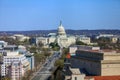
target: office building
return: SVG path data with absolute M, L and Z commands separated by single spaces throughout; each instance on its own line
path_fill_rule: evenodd
M 71 57 L 70 60 L 70 61 L 72 65 L 72 67 L 77 67 L 75 68 L 83 69 L 87 75 L 92 75 L 107 76 L 116 75 L 120 75 L 120 53 L 116 51 L 110 50 L 92 50 L 78 49 L 76 52 L 76 56 Z

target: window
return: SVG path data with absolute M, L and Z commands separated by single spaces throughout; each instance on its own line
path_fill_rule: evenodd
M 75 80 L 77 80 L 77 77 L 75 77 Z

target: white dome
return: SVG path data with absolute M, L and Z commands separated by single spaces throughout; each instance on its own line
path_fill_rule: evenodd
M 58 27 L 58 35 L 65 35 L 66 34 L 65 31 L 64 27 L 61 25 Z

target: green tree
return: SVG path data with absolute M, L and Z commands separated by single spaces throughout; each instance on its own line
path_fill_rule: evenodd
M 29 47 L 31 48 L 29 49 L 31 53 L 36 53 L 37 49 L 37 47 L 35 46 L 31 46 L 33 47 Z
M 98 42 L 103 43 L 110 43 L 111 42 L 110 39 L 111 38 L 101 37 L 98 39 Z
M 5 77 L 0 80 L 12 80 L 10 78 L 6 77 Z
M 22 43 L 24 44 L 22 45 L 30 45 L 30 40 L 29 39 L 25 39 Z
M 61 70 L 64 66 L 64 60 L 62 59 L 58 59 L 60 60 L 56 60 L 54 65 L 61 68 Z
M 39 42 L 38 43 L 38 47 L 42 48 L 44 45 L 41 41 Z
M 69 48 L 63 48 L 62 50 L 63 54 L 67 54 L 69 52 Z
M 56 73 L 56 75 L 55 80 L 64 80 L 62 74 L 63 74 L 61 70 L 58 70 Z
M 86 44 L 81 41 L 76 41 L 76 45 L 88 45 Z
M 58 43 L 53 42 L 55 43 L 50 43 L 49 45 L 52 49 L 57 51 L 58 50 L 61 48 L 59 47 Z

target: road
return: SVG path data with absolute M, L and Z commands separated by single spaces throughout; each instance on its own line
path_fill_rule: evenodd
M 48 58 L 47 58 L 45 62 L 40 69 L 36 72 L 31 80 L 46 80 L 50 77 L 52 73 L 52 69 L 54 68 L 54 64 L 57 59 L 60 58 L 61 54 L 60 56 L 60 52 L 56 52 L 53 54 Z

